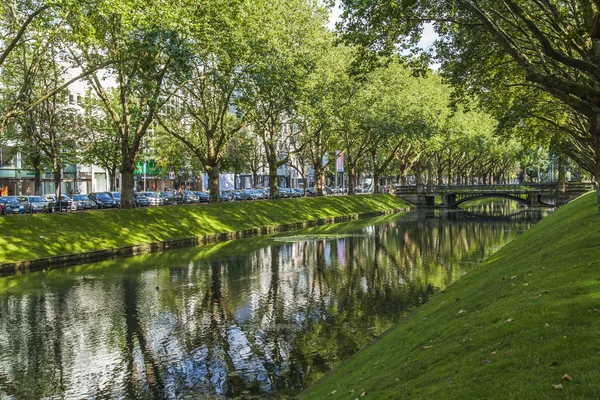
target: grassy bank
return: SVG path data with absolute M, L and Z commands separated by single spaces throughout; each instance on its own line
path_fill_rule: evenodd
M 353 399 L 360 398 L 387 399 L 440 397 L 446 399 L 588 399 L 600 397 L 600 370 L 598 366 L 600 327 L 600 218 L 597 214 L 596 195 L 588 194 L 561 208 L 504 248 L 401 322 L 375 343 L 356 355 L 299 396 L 308 399 Z
M 92 212 L 39 215 L 19 215 L 0 218 L 0 264 L 4 263 L 143 244 L 258 228 L 286 224 L 407 207 L 400 199 L 386 195 L 311 198 L 209 205 L 97 211 Z

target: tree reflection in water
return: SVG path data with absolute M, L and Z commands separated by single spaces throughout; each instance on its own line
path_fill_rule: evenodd
M 483 259 L 540 218 L 540 213 L 526 212 L 504 217 L 511 209 L 499 205 L 485 218 L 459 211 L 415 213 L 371 225 L 366 221 L 314 229 L 309 234 L 326 232 L 329 236 L 276 242 L 263 238 L 229 242 L 206 248 L 188 249 L 67 269 L 0 279 L 0 347 L 0 395 L 18 398 L 153 398 L 248 397 L 269 393 L 275 397 L 294 394 L 393 325 L 396 321 L 468 271 L 470 265 Z

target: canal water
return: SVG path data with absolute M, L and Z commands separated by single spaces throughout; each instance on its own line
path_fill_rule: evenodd
M 161 399 L 292 397 L 434 295 L 468 272 L 470 268 L 518 236 L 543 216 L 539 210 L 520 209 L 513 203 L 493 203 L 462 210 L 416 212 L 290 232 L 270 237 L 258 237 L 156 254 L 0 278 L 0 399 L 86 399 L 90 398 Z

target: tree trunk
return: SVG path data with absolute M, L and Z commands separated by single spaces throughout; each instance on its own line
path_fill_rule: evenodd
M 355 167 L 349 165 L 348 187 L 348 195 L 354 195 L 355 193 L 355 175 L 356 175 L 355 171 Z
M 134 194 L 134 185 L 135 157 L 132 157 L 127 154 L 123 154 L 123 156 L 120 170 L 121 176 L 121 197 L 120 208 L 127 209 L 131 208 L 135 208 Z M 111 184 L 113 188 L 112 190 L 114 191 L 114 179 Z
M 373 193 L 375 194 L 379 194 L 380 192 L 380 184 L 379 180 L 380 174 L 379 174 L 377 158 L 375 153 L 372 153 L 373 173 Z
M 416 183 L 417 187 L 422 186 L 423 186 L 423 181 L 422 166 L 421 162 L 417 162 L 415 166 L 415 175 Z
M 594 131 L 595 135 L 593 135 L 593 139 L 595 147 L 595 183 L 597 194 L 597 200 L 598 214 L 600 214 L 600 112 L 598 112 L 597 117 L 597 125 Z
M 56 155 L 55 154 L 52 158 L 52 162 L 54 178 L 55 194 L 57 198 L 57 201 L 60 201 L 60 198 L 62 194 L 61 191 L 62 171 L 62 167 Z
M 434 183 L 433 180 L 433 167 L 431 161 L 427 162 L 427 184 L 428 188 L 433 188 Z
M 34 194 L 36 195 L 40 195 L 41 179 L 41 171 L 39 167 L 35 167 L 34 170 Z
M 209 203 L 218 203 L 220 200 L 219 174 L 218 165 L 214 165 L 210 166 L 206 165 L 205 168 L 207 172 L 208 176 L 209 196 Z
M 401 186 L 407 186 L 408 184 L 408 171 L 406 170 L 402 170 L 400 180 Z
M 274 155 L 273 157 L 269 157 L 268 161 L 269 169 L 269 178 L 270 198 L 279 198 L 278 186 L 277 171 L 277 161 Z
M 324 189 L 325 185 L 325 171 L 321 160 L 318 160 L 313 167 L 315 176 L 315 181 L 316 195 L 319 196 L 323 196 Z
M 564 159 L 561 155 L 558 159 L 558 168 L 557 189 L 560 193 L 564 193 L 566 189 L 566 168 L 565 164 Z

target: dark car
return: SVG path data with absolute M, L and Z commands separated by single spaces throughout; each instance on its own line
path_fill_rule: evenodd
M 134 198 L 136 206 L 137 207 L 146 207 L 150 206 L 150 202 L 146 195 L 142 193 L 138 192 L 134 193 Z
M 201 191 L 199 191 L 193 192 L 198 196 L 199 202 L 208 202 L 210 198 L 209 194 L 205 192 Z
M 25 208 L 19 201 L 16 196 L 10 196 L 6 197 L 0 197 L 0 215 L 17 214 L 22 214 L 25 212 Z
M 108 192 L 109 195 L 116 201 L 117 205 L 117 207 L 120 207 L 121 205 L 121 193 L 119 192 Z
M 23 205 L 25 213 L 45 213 L 51 211 L 50 204 L 48 200 L 41 196 L 17 196 L 18 201 Z
M 72 200 L 71 206 L 71 210 L 80 210 L 97 209 L 99 206 L 86 195 L 76 194 L 71 196 Z
M 110 194 L 109 192 L 96 192 L 88 194 L 89 199 L 93 201 L 97 204 L 98 208 L 118 208 L 118 204 Z
M 219 201 L 222 202 L 229 202 L 233 201 L 233 198 L 231 194 L 227 191 L 222 191 L 220 192 Z
M 178 200 L 179 198 L 176 192 L 174 191 L 165 191 L 160 193 L 161 198 L 162 198 L 165 205 L 174 205 L 178 204 Z

